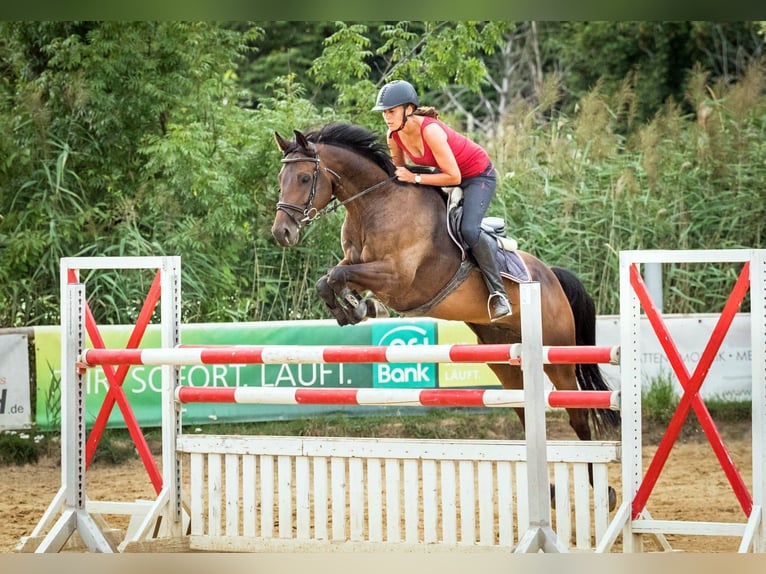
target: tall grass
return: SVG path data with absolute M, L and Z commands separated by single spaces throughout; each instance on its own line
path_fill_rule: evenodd
M 580 275 L 595 297 L 599 314 L 618 313 L 618 254 L 620 250 L 648 249 L 764 248 L 766 217 L 763 183 L 766 179 L 766 102 L 763 66 L 752 66 L 743 81 L 733 86 L 707 86 L 703 72 L 695 70 L 686 103 L 668 102 L 652 121 L 643 126 L 631 126 L 631 103 L 635 98 L 627 84 L 618 94 L 602 94 L 598 85 L 582 102 L 575 117 L 551 116 L 545 121 L 530 122 L 538 111 L 521 104 L 506 120 L 489 148 L 497 158 L 500 175 L 497 200 L 492 209 L 506 218 L 510 232 L 519 239 L 521 247 L 551 264 L 567 266 Z M 735 266 L 678 266 L 665 270 L 667 312 L 718 312 L 739 271 Z

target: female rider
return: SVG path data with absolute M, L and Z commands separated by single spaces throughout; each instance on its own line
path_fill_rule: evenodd
M 437 111 L 431 107 L 419 107 L 418 95 L 410 82 L 397 80 L 384 85 L 379 92 L 373 111 L 381 111 L 388 130 L 387 140 L 398 180 L 411 183 L 445 187 L 460 186 L 463 191 L 463 212 L 460 231 L 482 273 L 489 292 L 488 307 L 491 322 L 512 315 L 511 305 L 506 295 L 495 257 L 496 243 L 490 236 L 481 231 L 481 222 L 495 193 L 496 173 L 489 156 L 482 147 L 439 120 Z M 438 168 L 433 173 L 415 174 L 406 167 L 405 156 L 414 164 Z

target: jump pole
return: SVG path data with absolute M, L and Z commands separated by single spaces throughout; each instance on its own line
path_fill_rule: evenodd
M 79 359 L 80 365 L 85 368 L 100 365 L 155 365 L 262 364 L 373 363 L 397 363 L 420 362 L 443 363 L 498 363 L 521 365 L 522 344 L 509 344 L 476 344 L 402 345 L 383 346 L 365 345 L 327 346 L 315 345 L 181 345 L 175 348 L 141 349 L 86 349 Z M 619 346 L 542 346 L 541 351 L 542 364 L 569 364 L 600 363 L 619 364 Z
M 330 405 L 454 407 L 487 407 L 524 408 L 526 392 L 520 389 L 394 389 L 377 388 L 343 389 L 260 387 L 199 387 L 179 386 L 176 390 L 176 400 L 180 403 L 223 403 L 289 405 Z M 547 408 L 598 408 L 619 410 L 620 391 L 565 391 L 545 390 L 544 403 Z

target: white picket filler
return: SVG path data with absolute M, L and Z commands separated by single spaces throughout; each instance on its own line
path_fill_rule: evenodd
M 651 535 L 659 538 L 666 550 L 671 549 L 663 535 L 676 534 L 741 537 L 738 552 L 766 552 L 766 444 L 764 437 L 766 430 L 766 250 L 746 249 L 730 250 L 620 251 L 620 278 L 622 433 L 622 505 L 618 508 L 605 536 L 598 543 L 596 552 L 608 552 L 622 532 L 623 552 L 640 552 L 643 548 L 642 535 Z M 684 418 L 693 407 L 746 515 L 744 522 L 706 522 L 653 519 L 645 505 Z M 683 263 L 706 264 L 743 262 L 742 270 L 694 373 L 687 372 L 640 275 L 638 265 L 653 263 Z M 717 352 L 721 341 L 748 288 L 751 296 L 752 394 L 752 498 L 733 463 L 727 459 L 725 447 L 697 393 Z M 642 443 L 640 313 L 642 308 L 650 321 L 684 390 L 681 401 L 655 456 L 643 476 Z

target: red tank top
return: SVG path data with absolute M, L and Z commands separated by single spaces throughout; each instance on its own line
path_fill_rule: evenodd
M 447 142 L 454 155 L 461 173 L 461 177 L 465 179 L 479 175 L 490 165 L 490 157 L 483 148 L 465 136 L 459 133 L 438 119 L 425 116 L 421 126 L 421 136 L 424 147 L 423 155 L 419 157 L 414 155 L 403 145 L 398 132 L 392 134 L 393 138 L 406 155 L 414 164 L 435 167 L 439 167 L 429 146 L 423 136 L 423 129 L 432 123 L 438 123 L 447 134 Z

